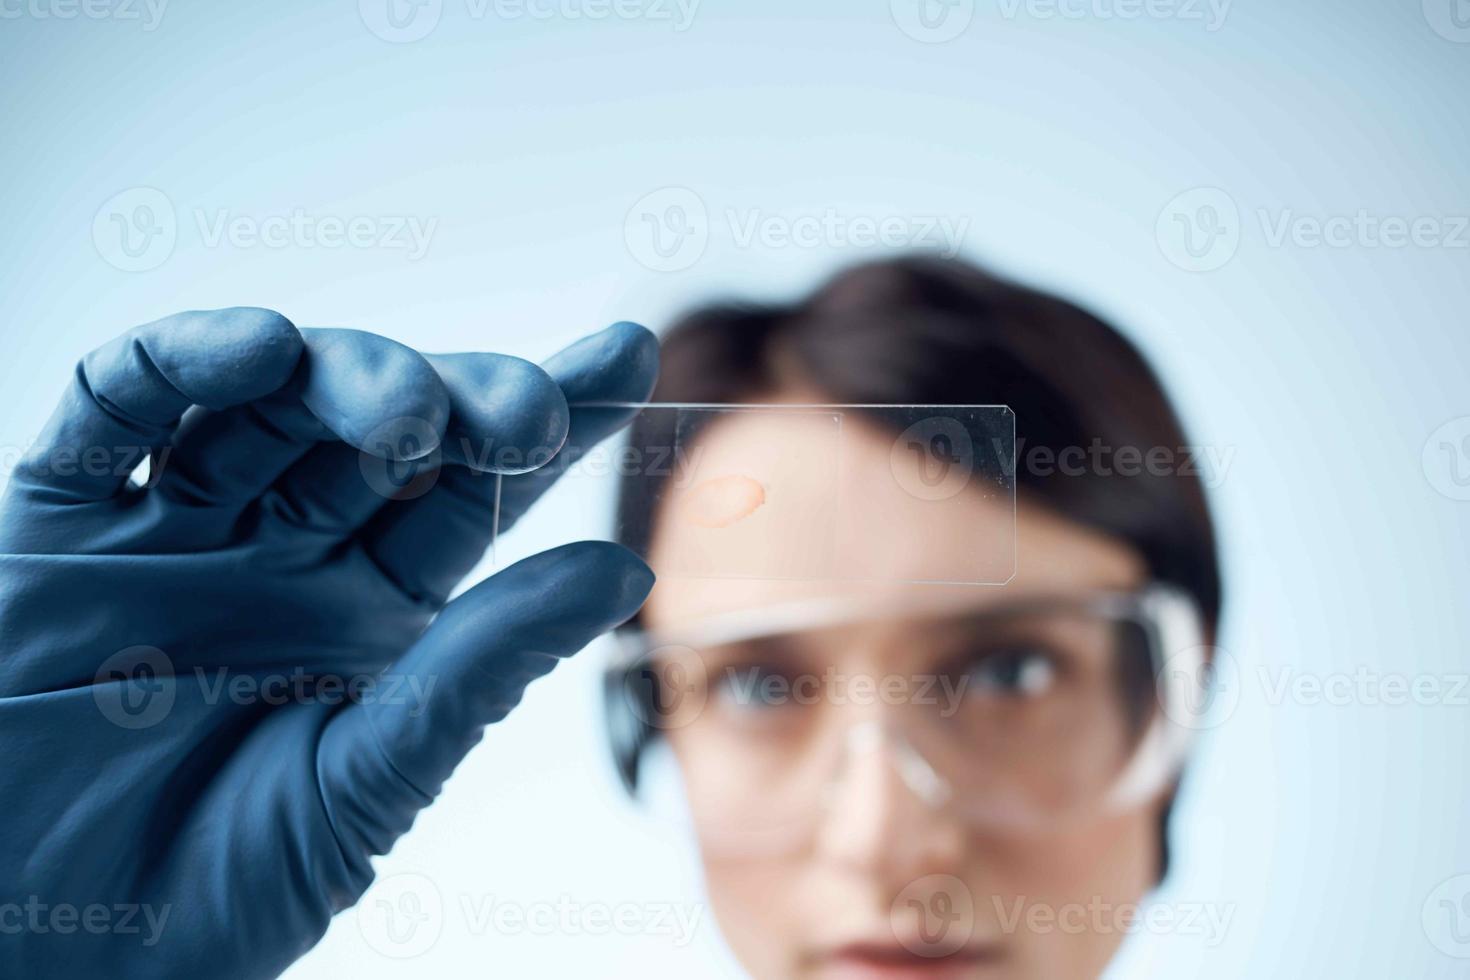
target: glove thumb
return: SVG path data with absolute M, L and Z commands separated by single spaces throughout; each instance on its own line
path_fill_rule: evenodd
M 482 738 L 484 726 L 500 721 L 518 704 L 527 685 L 598 636 L 631 617 L 643 603 L 655 579 L 650 569 L 628 549 L 608 542 L 589 541 L 570 544 L 529 557 L 491 577 L 446 606 L 422 636 L 385 674 L 400 694 L 352 704 L 332 718 L 323 731 L 318 756 L 319 777 L 325 804 L 349 861 L 387 852 L 394 841 L 409 829 L 418 811 L 431 802 L 461 759 Z

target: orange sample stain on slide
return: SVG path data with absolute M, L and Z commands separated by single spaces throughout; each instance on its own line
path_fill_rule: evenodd
M 758 481 L 742 475 L 729 475 L 711 479 L 693 488 L 683 502 L 684 518 L 689 524 L 704 528 L 726 528 L 749 516 L 766 502 L 765 488 Z

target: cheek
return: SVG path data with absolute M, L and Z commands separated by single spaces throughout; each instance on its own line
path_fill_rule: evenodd
M 1073 892 L 1087 887 L 1104 896 L 1152 887 L 1157 861 L 1157 810 L 1150 807 L 1092 822 L 1065 833 L 1025 840 L 986 841 L 977 848 L 979 861 L 1005 870 L 1014 883 L 1048 894 Z
M 797 972 L 804 936 L 811 925 L 799 907 L 805 863 L 798 857 L 773 855 L 737 845 L 750 843 L 737 835 L 729 837 L 728 818 L 720 815 L 730 806 L 728 780 L 713 778 L 709 774 L 750 762 L 742 754 L 681 727 L 666 734 L 681 769 L 683 786 L 700 845 L 705 890 L 711 912 L 723 939 L 752 978 L 789 978 Z M 693 765 L 690 759 L 699 759 L 703 765 Z
M 1068 833 L 1024 841 L 988 839 L 976 843 L 972 852 L 970 885 L 976 896 L 976 915 L 1003 934 L 1026 967 L 1023 976 L 1094 976 L 1106 966 L 1127 934 L 1119 915 L 1135 909 L 1157 882 L 1159 808 L 1149 807 L 1085 825 Z
M 808 927 L 792 903 L 798 890 L 794 886 L 801 873 L 799 868 L 774 860 L 744 860 L 706 856 L 704 863 L 705 883 L 709 901 L 723 937 L 746 971 L 755 979 L 791 977 L 796 973 L 804 928 Z

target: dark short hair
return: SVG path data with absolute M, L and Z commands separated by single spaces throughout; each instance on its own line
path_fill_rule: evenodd
M 1203 483 L 1189 457 L 1189 443 L 1159 380 L 1138 349 L 1108 322 L 1063 298 L 1004 279 L 968 262 L 919 256 L 861 264 L 837 274 L 806 298 L 791 304 L 720 303 L 691 312 L 662 338 L 661 373 L 652 401 L 736 403 L 762 400 L 796 381 L 834 403 L 919 404 L 1007 404 L 1016 415 L 1017 495 L 1130 544 L 1145 559 L 1153 579 L 1173 584 L 1193 598 L 1211 636 L 1217 628 L 1222 600 L 1220 567 Z M 1165 467 L 1090 465 L 1070 468 L 1028 465 L 1028 459 L 1056 459 L 1079 448 L 1095 453 L 1164 451 L 1176 465 Z M 647 493 L 627 492 L 618 501 L 618 523 L 626 545 L 646 548 L 655 516 Z M 639 418 L 629 435 L 634 447 L 664 439 Z M 1160 868 L 1167 868 L 1167 807 Z

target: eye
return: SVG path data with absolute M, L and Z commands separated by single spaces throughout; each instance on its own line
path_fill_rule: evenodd
M 764 713 L 795 705 L 791 678 L 777 668 L 762 664 L 740 665 L 726 665 L 717 672 L 710 686 L 711 697 L 733 710 L 754 713 Z
M 979 656 L 973 661 L 965 675 L 971 690 L 987 694 L 1020 698 L 1039 697 L 1052 689 L 1057 679 L 1058 665 L 1056 657 L 1042 646 L 1018 646 L 990 650 Z

